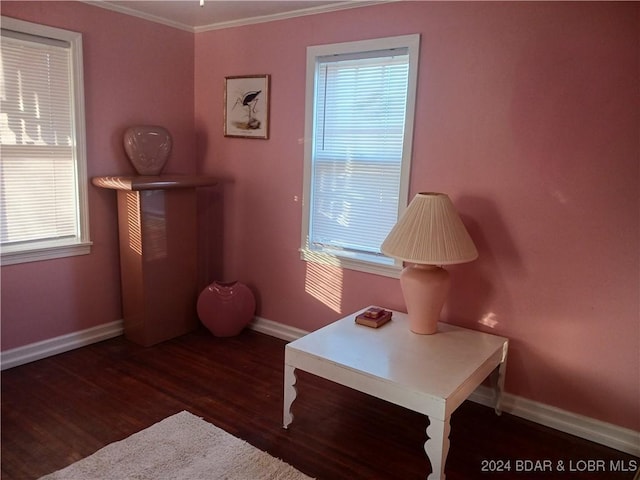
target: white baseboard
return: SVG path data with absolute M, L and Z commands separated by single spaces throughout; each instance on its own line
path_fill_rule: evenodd
M 502 411 L 563 432 L 636 456 L 640 456 L 640 432 L 632 430 L 573 413 L 507 393 L 504 393 L 502 404 Z M 1 352 L 0 357 L 0 366 L 2 370 L 24 364 L 118 336 L 123 334 L 123 321 L 119 320 L 81 331 Z M 287 341 L 292 341 L 302 337 L 309 332 L 262 318 L 256 317 L 250 326 L 252 330 Z M 492 390 L 482 385 L 469 398 L 474 402 L 491 407 L 493 402 Z
M 3 370 L 69 351 L 84 346 L 95 343 L 118 336 L 123 334 L 123 320 L 119 320 L 87 329 L 46 340 L 1 352 L 0 357 L 0 369 Z
M 0 352 L 0 370 L 4 370 L 85 346 L 122 335 L 124 334 L 123 319 L 76 332 Z M 250 328 L 262 333 L 287 341 L 291 341 L 301 337 L 308 332 L 278 323 L 256 317 Z
M 629 429 L 570 412 L 504 392 L 501 405 L 502 411 L 563 432 L 636 456 L 640 456 L 640 432 Z M 493 390 L 486 386 L 481 386 L 468 398 L 472 401 L 490 407 L 494 407 Z
M 255 317 L 254 321 L 249 326 L 250 329 L 287 341 L 293 341 L 309 333 L 310 332 L 259 317 Z
M 636 456 L 640 456 L 640 432 L 635 431 L 563 410 L 511 394 L 505 393 L 502 400 L 502 411 L 566 433 Z M 261 318 L 257 317 L 255 321 L 249 326 L 254 330 L 288 341 L 292 341 L 308 333 L 306 331 Z M 486 406 L 493 407 L 493 392 L 489 387 L 481 386 L 468 398 L 472 401 Z

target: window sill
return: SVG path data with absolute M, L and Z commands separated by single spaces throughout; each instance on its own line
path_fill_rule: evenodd
M 302 248 L 300 252 L 301 259 L 305 261 L 325 265 L 337 266 L 341 268 L 394 278 L 399 278 L 402 268 L 402 264 L 385 264 L 362 259 L 345 255 L 337 255 L 328 253 L 324 251 L 319 251 Z
M 79 243 L 56 244 L 45 244 L 38 246 L 31 246 L 27 249 L 24 248 L 20 249 L 9 247 L 2 247 L 1 264 L 3 266 L 61 258 L 74 256 L 85 255 L 90 253 L 92 242 L 77 242 Z

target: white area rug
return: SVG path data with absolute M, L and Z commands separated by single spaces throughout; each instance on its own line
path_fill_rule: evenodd
M 106 446 L 90 456 L 54 473 L 44 476 L 40 480 L 130 480 L 201 480 L 310 480 L 310 478 L 289 465 L 187 412 L 183 411 L 125 439 Z

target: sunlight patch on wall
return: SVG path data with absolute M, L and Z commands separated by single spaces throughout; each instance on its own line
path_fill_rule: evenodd
M 305 282 L 305 292 L 336 312 L 341 313 L 341 307 L 343 278 L 342 270 L 338 265 L 334 265 L 323 263 L 307 262 L 307 266 Z
M 497 316 L 496 314 L 492 312 L 488 312 L 477 322 L 480 323 L 480 324 L 493 329 L 494 327 L 495 329 L 498 324 Z

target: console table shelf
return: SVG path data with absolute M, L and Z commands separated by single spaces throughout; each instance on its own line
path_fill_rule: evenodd
M 218 184 L 220 180 L 214 177 L 193 175 L 160 175 L 158 176 L 114 176 L 94 177 L 91 182 L 96 186 L 104 188 L 119 190 L 138 191 L 147 190 L 189 188 L 193 188 Z

